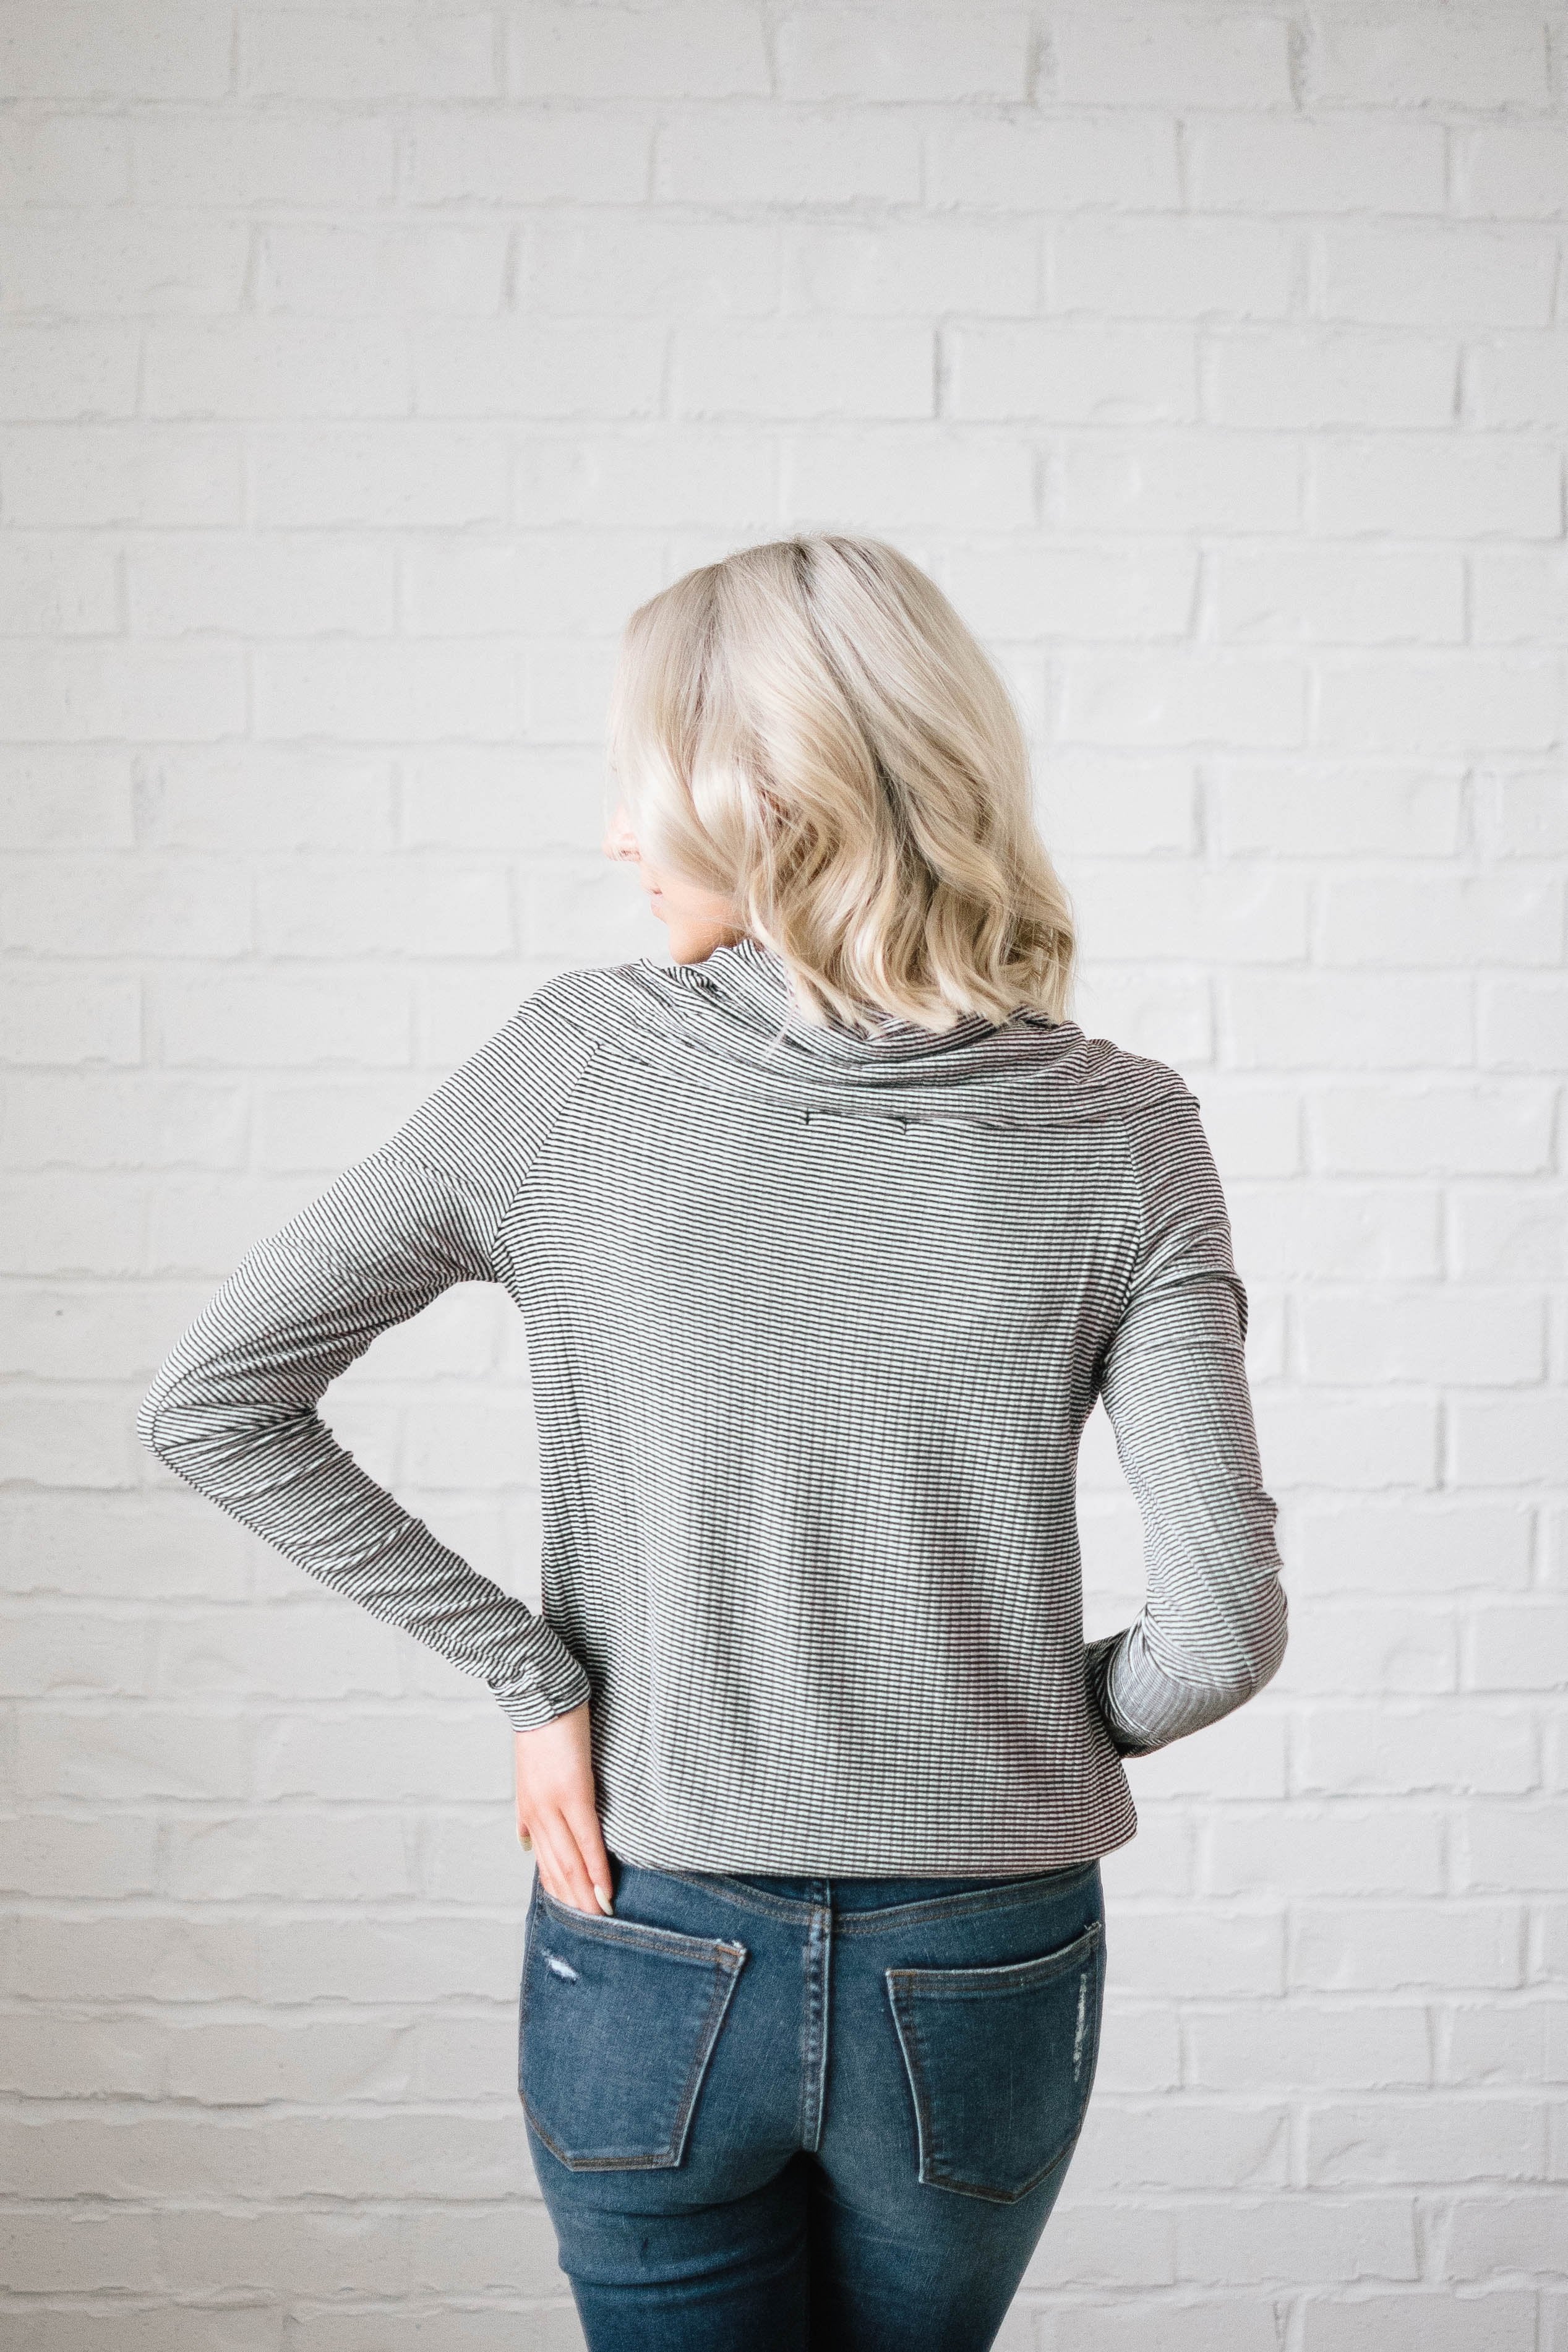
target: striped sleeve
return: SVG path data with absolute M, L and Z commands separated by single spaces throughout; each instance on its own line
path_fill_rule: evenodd
M 137 1435 L 162 1462 L 314 1577 L 486 1681 L 513 1727 L 528 1729 L 589 1697 L 589 1677 L 546 1620 L 474 1569 L 365 1472 L 322 1423 L 318 1408 L 325 1390 L 385 1331 L 415 1315 L 454 1284 L 498 1280 L 497 1234 L 537 1150 L 591 1055 L 591 1038 L 571 1017 L 559 983 L 548 983 L 381 1147 L 346 1171 L 310 1204 L 253 1247 L 176 1342 L 139 1408 Z
M 1146 1601 L 1132 1625 L 1088 1647 L 1089 1685 L 1122 1754 L 1147 1753 L 1220 1718 L 1257 1693 L 1279 1668 L 1287 1641 L 1287 1604 L 1274 1538 L 1276 1508 L 1264 1488 L 1244 1360 L 1248 1298 L 1233 1265 L 1229 1226 L 1222 1192 L 1194 1097 L 1178 1083 L 1127 1122 L 1127 1138 L 1141 1209 L 1139 1250 L 1126 1300 L 1103 1364 L 1103 1394 L 1124 1469 L 1144 1517 Z

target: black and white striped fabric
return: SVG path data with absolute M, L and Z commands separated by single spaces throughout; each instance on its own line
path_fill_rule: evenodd
M 549 980 L 382 1146 L 248 1255 L 178 1341 L 140 1408 L 138 1433 L 160 1459 L 312 1574 L 486 1680 L 511 1724 L 527 1729 L 590 1698 L 605 1835 L 612 1853 L 653 1866 L 809 1874 L 935 1874 L 1056 1868 L 1106 1853 L 1137 1826 L 1122 1756 L 1152 1750 L 1239 1706 L 1277 1669 L 1288 1615 L 1242 1360 L 1246 1302 L 1196 1100 L 1174 1071 L 1033 1013 L 938 1034 L 894 1022 L 871 1040 L 796 1020 L 779 960 L 749 938 L 689 965 L 644 959 Z M 540 1444 L 544 1537 L 541 1616 L 479 1574 L 365 1473 L 318 1418 L 323 1391 L 383 1332 L 464 1280 L 502 1283 L 525 1316 Z M 1085 1647 L 1074 1510 L 1078 1438 L 1102 1392 L 1146 1528 L 1147 1601 L 1124 1633 Z

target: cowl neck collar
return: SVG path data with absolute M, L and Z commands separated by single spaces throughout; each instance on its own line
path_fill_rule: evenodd
M 701 962 L 683 963 L 645 957 L 639 961 L 660 994 L 688 992 L 696 1003 L 719 1012 L 721 1026 L 747 1055 L 760 1050 L 773 1065 L 884 1082 L 952 1078 L 992 1073 L 1017 1055 L 1028 1036 L 1038 1055 L 1040 1030 L 1056 1027 L 1042 1015 L 1021 1013 L 999 1026 L 977 1015 L 964 1016 L 947 1031 L 934 1031 L 906 1021 L 889 1019 L 870 1036 L 835 1024 L 824 1027 L 805 1019 L 792 1003 L 787 967 L 775 952 L 748 935 L 714 950 Z

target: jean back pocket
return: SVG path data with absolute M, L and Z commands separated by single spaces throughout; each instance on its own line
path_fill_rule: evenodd
M 702 2084 L 747 1954 L 745 1946 L 654 1927 L 630 1920 L 580 1914 L 538 1890 L 530 1916 L 520 2000 L 519 2093 L 528 2118 L 549 2152 L 572 2171 L 672 2168 L 681 2163 Z
M 1097 2058 L 1104 1968 L 1103 1925 L 1095 1920 L 1071 1941 L 1039 1958 L 1000 1967 L 886 1969 L 886 1984 L 915 2110 L 921 2182 L 1000 2202 L 1016 2202 L 1044 2180 L 1071 2153 L 1082 2126 Z

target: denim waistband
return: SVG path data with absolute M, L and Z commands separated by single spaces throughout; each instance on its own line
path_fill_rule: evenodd
M 908 1925 L 920 1914 L 960 1915 L 1005 1907 L 1014 1903 L 1043 1900 L 1069 1891 L 1099 1870 L 1097 1858 L 1048 1871 L 990 1876 L 953 1875 L 916 1877 L 804 1877 L 756 1874 L 714 1874 L 657 1868 L 618 1859 L 622 1870 L 679 1882 L 741 1907 L 802 1923 L 826 1907 L 847 1925 L 840 1932 L 858 1932 L 855 1924 L 867 1931 L 894 1922 L 889 1915 L 898 1914 L 898 1925 Z

